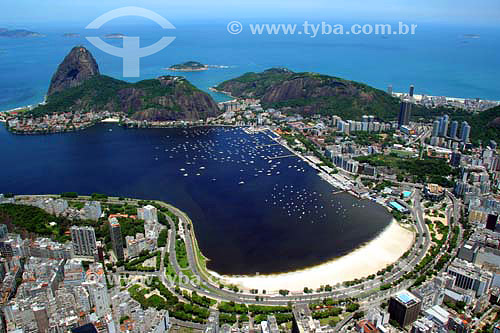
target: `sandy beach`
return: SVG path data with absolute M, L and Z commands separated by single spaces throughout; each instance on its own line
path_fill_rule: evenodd
M 107 118 L 100 121 L 103 123 L 117 123 L 121 120 L 118 118 Z
M 378 271 L 393 263 L 409 249 L 412 245 L 414 237 L 414 233 L 402 228 L 394 219 L 389 226 L 375 239 L 352 252 L 344 256 L 318 266 L 313 267 L 298 271 L 273 275 L 251 276 L 221 276 L 228 283 L 237 285 L 246 289 L 265 289 L 268 293 L 282 289 L 286 289 L 292 292 L 297 291 L 302 291 L 304 287 L 315 288 L 328 284 L 333 286 L 337 283 L 365 277 Z

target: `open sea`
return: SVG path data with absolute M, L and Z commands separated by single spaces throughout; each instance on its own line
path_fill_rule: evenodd
M 251 71 L 260 71 L 273 67 L 286 67 L 295 71 L 307 71 L 323 73 L 366 83 L 384 90 L 392 83 L 395 92 L 407 91 L 410 84 L 415 84 L 415 93 L 420 94 L 500 100 L 500 86 L 497 81 L 500 74 L 500 29 L 496 27 L 478 27 L 451 25 L 419 24 L 415 35 L 401 36 L 362 35 L 320 36 L 314 38 L 304 35 L 252 35 L 247 27 L 240 35 L 230 35 L 226 29 L 226 21 L 219 24 L 184 24 L 174 22 L 176 30 L 162 30 L 148 22 L 139 21 L 134 25 L 127 25 L 118 20 L 116 24 L 110 22 L 98 31 L 84 30 L 82 26 L 65 27 L 54 27 L 45 25 L 24 27 L 47 35 L 42 38 L 0 39 L 0 111 L 41 102 L 47 90 L 51 77 L 66 54 L 76 45 L 83 45 L 91 51 L 100 66 L 101 73 L 122 79 L 122 59 L 106 54 L 89 43 L 84 36 L 103 36 L 108 33 L 120 33 L 141 38 L 141 47 L 153 44 L 163 36 L 173 36 L 177 39 L 161 52 L 141 59 L 141 80 L 167 74 L 184 75 L 199 88 L 205 90 L 223 81 Z M 163 70 L 171 65 L 190 60 L 195 60 L 206 64 L 230 67 L 192 73 L 175 73 Z M 108 43 L 121 48 L 122 40 L 104 39 Z M 73 38 L 63 37 L 63 33 L 80 33 L 81 37 Z M 465 34 L 478 34 L 480 39 L 466 38 Z M 224 95 L 212 94 L 219 101 L 227 99 Z

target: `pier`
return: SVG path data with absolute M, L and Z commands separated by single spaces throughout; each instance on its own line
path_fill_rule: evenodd
M 255 148 L 262 148 L 267 147 L 281 145 L 278 143 L 273 143 L 275 144 L 271 144 L 259 145 L 255 146 Z
M 267 157 L 268 160 L 280 159 L 285 158 L 291 157 L 295 157 L 297 156 L 293 154 L 289 154 L 289 155 L 278 156 L 274 157 Z
M 247 127 L 243 128 L 243 131 L 248 134 L 250 134 L 250 135 L 259 133 L 267 131 L 269 129 L 266 127 L 258 127 L 258 128 L 251 126 L 253 127 Z

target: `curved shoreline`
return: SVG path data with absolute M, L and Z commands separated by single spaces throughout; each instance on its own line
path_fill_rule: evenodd
M 304 287 L 315 289 L 326 285 L 335 286 L 347 281 L 365 278 L 395 263 L 402 257 L 404 253 L 411 249 L 415 241 L 415 231 L 410 231 L 402 226 L 393 218 L 389 224 L 373 239 L 364 243 L 347 254 L 333 259 L 322 264 L 288 272 L 258 276 L 238 275 L 221 275 L 207 268 L 206 263 L 211 260 L 204 255 L 198 244 L 194 224 L 187 213 L 176 207 L 165 202 L 159 201 L 182 216 L 191 227 L 189 231 L 194 253 L 195 264 L 200 274 L 208 281 L 215 286 L 220 284 L 237 286 L 242 290 L 248 291 L 253 289 L 266 290 L 267 294 L 276 293 L 282 289 L 288 290 L 293 293 L 298 293 L 302 294 Z
M 402 255 L 412 247 L 415 233 L 403 228 L 394 220 L 374 239 L 362 245 L 348 254 L 319 265 L 291 272 L 267 275 L 253 276 L 232 276 L 220 275 L 212 271 L 208 271 L 226 283 L 236 285 L 246 289 L 256 289 L 270 291 L 276 291 L 284 289 L 294 292 L 302 292 L 304 287 L 315 289 L 328 284 L 332 286 L 343 282 L 366 277 L 396 262 Z

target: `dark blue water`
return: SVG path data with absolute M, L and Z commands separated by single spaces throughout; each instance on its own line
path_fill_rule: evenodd
M 247 135 L 241 129 L 225 128 L 173 129 L 125 129 L 116 125 L 102 124 L 81 132 L 41 136 L 22 136 L 10 134 L 0 125 L 0 192 L 44 194 L 74 191 L 83 194 L 97 192 L 111 195 L 164 200 L 186 211 L 193 220 L 197 237 L 203 253 L 210 259 L 209 268 L 223 274 L 242 274 L 282 272 L 319 264 L 348 252 L 377 236 L 390 223 L 390 217 L 384 208 L 368 201 L 359 201 L 348 195 L 332 195 L 333 188 L 325 182 L 306 163 L 295 157 L 269 159 L 291 154 L 263 134 Z
M 276 36 L 252 35 L 246 30 L 240 35 L 229 35 L 226 30 L 226 21 L 214 25 L 174 23 L 178 29 L 165 33 L 177 38 L 171 45 L 159 53 L 141 60 L 141 79 L 172 73 L 162 70 L 170 65 L 194 59 L 207 64 L 231 66 L 230 68 L 183 74 L 198 87 L 205 90 L 224 80 L 229 79 L 249 71 L 260 71 L 275 66 L 285 66 L 296 71 L 314 71 L 360 81 L 385 90 L 390 83 L 394 86 L 394 91 L 406 91 L 411 83 L 416 85 L 416 93 L 500 100 L 500 86 L 497 79 L 500 75 L 500 47 L 498 43 L 500 32 L 498 27 L 455 26 L 419 23 L 416 36 L 390 36 L 386 38 L 377 35 L 363 36 L 319 36 L 313 39 L 307 36 Z M 121 79 L 122 63 L 121 58 L 111 56 L 90 45 L 83 36 L 102 36 L 107 33 L 122 33 L 140 37 L 143 46 L 155 43 L 165 32 L 149 23 L 145 25 L 141 22 L 133 26 L 108 23 L 97 32 L 83 30 L 84 26 L 63 27 L 33 26 L 28 28 L 47 34 L 46 38 L 26 39 L 0 39 L 0 111 L 40 102 L 47 90 L 51 77 L 58 65 L 73 46 L 81 44 L 89 48 L 96 58 L 103 73 Z M 83 34 L 80 38 L 62 38 L 64 32 L 74 32 Z M 480 34 L 481 39 L 465 39 L 463 34 Z M 105 40 L 110 43 L 121 47 L 121 40 Z M 223 95 L 213 95 L 218 100 L 225 99 Z

